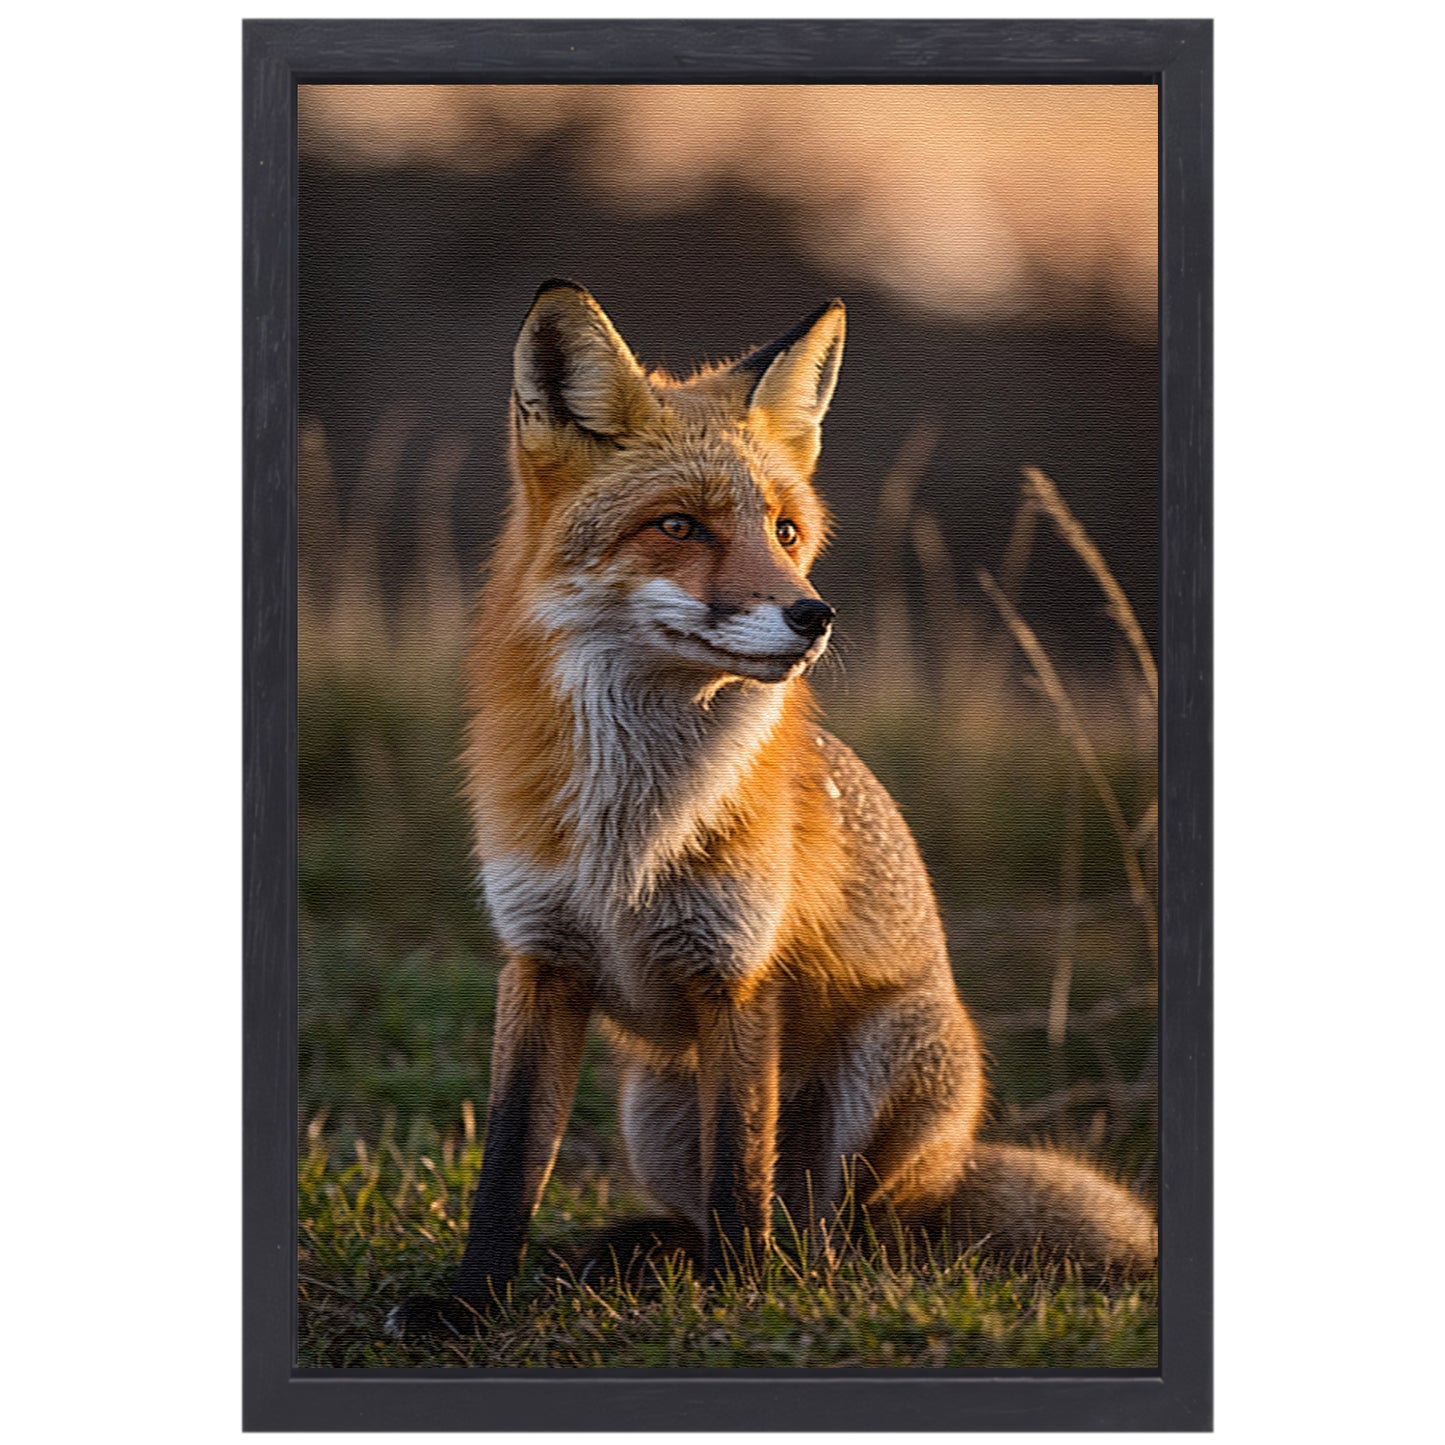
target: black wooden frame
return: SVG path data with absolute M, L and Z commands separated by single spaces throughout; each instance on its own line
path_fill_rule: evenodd
M 1210 22 L 245 22 L 244 41 L 244 1424 L 249 1429 L 1209 1429 L 1212 1409 L 1212 26 Z M 296 571 L 297 337 L 297 84 L 308 81 L 1155 81 L 1160 86 L 1161 702 L 1160 710 L 1160 1366 L 1158 1371 L 303 1371 L 296 1368 L 297 734 Z

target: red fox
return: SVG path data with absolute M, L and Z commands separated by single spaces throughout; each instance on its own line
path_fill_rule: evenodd
M 598 1016 L 621 1050 L 620 1124 L 633 1171 L 657 1204 L 701 1235 L 704 1270 L 713 1276 L 767 1239 L 775 1197 L 797 1221 L 826 1219 L 852 1176 L 861 1204 L 886 1204 L 907 1225 L 951 1219 L 954 1235 L 1007 1251 L 1039 1248 L 1131 1274 L 1154 1268 L 1157 1233 L 1150 1211 L 1126 1190 L 1062 1153 L 979 1142 L 986 1087 L 982 1047 L 956 989 L 934 896 L 916 845 L 891 799 L 856 755 L 822 728 L 804 675 L 827 648 L 835 613 L 807 580 L 831 524 L 812 480 L 845 343 L 845 306 L 834 299 L 768 346 L 680 381 L 642 368 L 591 294 L 557 279 L 539 290 L 516 341 L 511 409 L 512 502 L 479 607 L 469 669 L 468 793 L 488 906 L 509 958 L 500 978 L 485 1151 L 466 1247 L 450 1301 L 409 1301 L 388 1323 L 399 1334 L 461 1304 L 484 1309 L 512 1279 L 571 1109 L 589 1018 Z

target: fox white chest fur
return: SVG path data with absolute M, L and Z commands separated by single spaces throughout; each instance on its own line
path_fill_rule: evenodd
M 694 674 L 650 668 L 603 627 L 558 645 L 552 675 L 558 698 L 572 713 L 571 769 L 557 779 L 552 801 L 572 840 L 567 862 L 543 864 L 519 853 L 487 861 L 482 870 L 487 899 L 502 942 L 515 953 L 565 961 L 594 979 L 603 1011 L 617 1024 L 664 1051 L 685 1048 L 666 984 L 702 973 L 735 980 L 762 966 L 772 954 L 788 895 L 776 874 L 722 872 L 706 866 L 709 839 L 725 828 L 753 760 L 779 723 L 786 688 L 735 680 L 722 688 L 701 689 Z

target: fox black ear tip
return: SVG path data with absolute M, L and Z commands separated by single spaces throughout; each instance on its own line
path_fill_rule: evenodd
M 546 294 L 560 290 L 567 290 L 583 296 L 590 296 L 588 290 L 579 283 L 569 278 L 555 276 L 543 282 L 537 289 L 533 298 L 533 305 Z

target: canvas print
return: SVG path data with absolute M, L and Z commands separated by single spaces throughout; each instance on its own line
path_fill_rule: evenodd
M 1151 1368 L 1157 1363 L 1158 92 L 1150 85 L 308 85 L 300 93 L 298 1365 L 535 1368 Z

